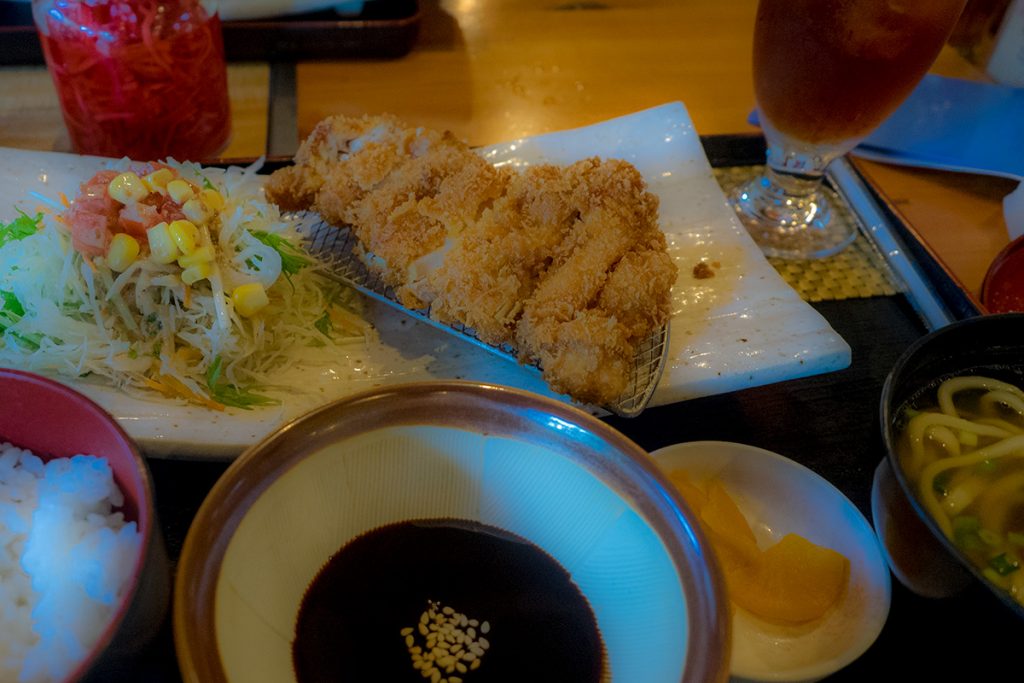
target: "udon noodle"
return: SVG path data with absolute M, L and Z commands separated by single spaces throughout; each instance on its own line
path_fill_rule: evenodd
M 1019 603 L 1024 604 L 1024 570 L 1021 566 L 1024 555 L 1024 390 L 1012 384 L 984 376 L 963 376 L 945 380 L 938 386 L 935 397 L 905 410 L 899 448 L 900 465 L 917 490 L 919 500 L 946 536 L 969 557 L 989 580 L 1008 591 Z

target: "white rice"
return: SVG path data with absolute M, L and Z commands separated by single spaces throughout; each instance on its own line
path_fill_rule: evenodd
M 31 452 L 0 441 L 0 682 L 37 683 L 63 680 L 89 652 L 110 619 L 127 584 L 141 541 L 135 522 L 125 523 L 122 513 L 111 511 L 123 504 L 123 496 L 113 480 L 110 466 L 104 458 L 82 455 L 43 462 Z

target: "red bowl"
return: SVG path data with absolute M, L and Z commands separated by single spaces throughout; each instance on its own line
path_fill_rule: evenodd
M 986 273 L 981 288 L 981 301 L 989 313 L 1024 312 L 1024 236 L 1012 240 L 994 259 Z
M 123 511 L 126 520 L 136 522 L 141 535 L 140 551 L 135 559 L 129 585 L 107 626 L 89 654 L 65 681 L 72 682 L 112 680 L 112 672 L 151 639 L 162 623 L 169 601 L 169 563 L 155 512 L 152 482 L 148 467 L 132 441 L 111 416 L 91 400 L 60 383 L 29 373 L 0 367 L 0 440 L 32 451 L 43 460 L 80 454 L 90 454 L 107 458 L 115 480 L 124 495 Z

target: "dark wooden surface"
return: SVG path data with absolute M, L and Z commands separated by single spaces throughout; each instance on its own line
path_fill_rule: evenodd
M 926 332 L 906 300 L 901 296 L 819 303 L 815 306 L 853 349 L 853 363 L 847 370 L 647 410 L 636 419 L 611 418 L 607 421 L 649 451 L 674 443 L 698 440 L 724 440 L 751 444 L 785 455 L 813 469 L 841 489 L 870 520 L 870 488 L 873 472 L 883 455 L 878 419 L 880 390 L 891 367 L 907 345 Z M 1022 670 L 1017 647 L 1024 639 L 1024 625 L 982 588 L 975 586 L 953 599 L 931 600 L 915 597 L 894 580 L 892 610 L 882 635 L 863 657 L 828 679 L 836 681 L 867 681 L 899 672 L 914 681 L 946 681 L 962 666 L 972 665 L 987 675 L 1006 674 L 1008 680 L 1021 680 Z M 150 460 L 150 466 L 156 485 L 158 511 L 171 559 L 177 559 L 191 520 L 207 492 L 227 467 L 226 463 Z M 124 680 L 179 681 L 169 624 L 139 662 L 126 663 Z

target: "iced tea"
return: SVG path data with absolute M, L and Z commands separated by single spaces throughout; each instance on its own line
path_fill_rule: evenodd
M 754 83 L 761 117 L 779 132 L 806 143 L 829 144 L 865 137 L 903 101 L 930 67 L 951 32 L 966 0 L 759 0 L 754 41 Z

